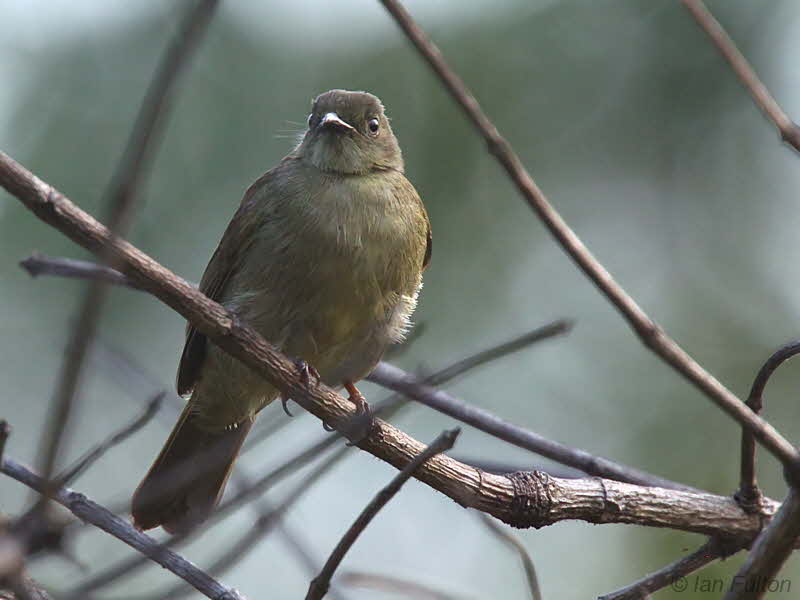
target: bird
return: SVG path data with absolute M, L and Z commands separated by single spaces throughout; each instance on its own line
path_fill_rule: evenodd
M 402 153 L 380 99 L 367 92 L 334 89 L 315 97 L 300 144 L 248 188 L 207 266 L 198 288 L 290 357 L 310 383 L 311 376 L 336 389 L 346 389 L 358 412 L 365 413 L 369 406 L 354 384 L 368 375 L 391 344 L 401 342 L 408 331 L 432 250 L 431 226 L 423 201 L 405 174 Z M 141 531 L 161 526 L 169 533 L 186 533 L 210 517 L 221 497 L 236 458 L 258 412 L 280 396 L 278 389 L 189 324 L 177 374 L 177 392 L 189 399 L 172 432 L 131 499 L 133 524 Z

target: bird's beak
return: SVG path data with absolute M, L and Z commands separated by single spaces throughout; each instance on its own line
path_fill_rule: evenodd
M 320 123 L 321 128 L 327 126 L 339 128 L 346 130 L 353 130 L 354 128 L 343 120 L 334 112 L 329 112 L 324 115 Z

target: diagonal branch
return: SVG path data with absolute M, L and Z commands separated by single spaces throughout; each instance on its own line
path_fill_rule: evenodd
M 431 459 L 416 471 L 415 477 L 464 506 L 476 508 L 517 527 L 540 527 L 565 519 L 583 519 L 592 522 L 637 522 L 651 526 L 672 527 L 706 534 L 751 538 L 761 529 L 762 515 L 747 515 L 730 499 L 714 495 L 636 486 L 608 480 L 561 480 L 540 472 L 500 475 L 490 474 L 440 454 Z M 215 343 L 258 373 L 284 394 L 295 399 L 307 410 L 323 421 L 345 429 L 355 411 L 353 404 L 322 383 L 308 388 L 296 365 L 249 327 L 239 322 L 221 306 L 209 299 L 188 283 L 124 240 L 112 238 L 105 227 L 0 151 L 0 184 L 16 196 L 39 217 L 90 250 L 109 247 L 125 273 L 143 287 L 184 316 Z M 423 444 L 382 420 L 376 418 L 370 433 L 358 443 L 359 447 L 400 470 L 425 448 Z M 764 516 L 769 516 L 776 510 L 773 502 L 764 508 Z
M 709 37 L 730 65 L 732 69 L 749 92 L 755 102 L 764 114 L 777 128 L 783 140 L 796 150 L 800 151 L 800 127 L 792 121 L 771 94 L 721 25 L 708 10 L 702 0 L 681 0 L 699 25 Z
M 305 600 L 322 600 L 328 590 L 331 578 L 349 550 L 377 514 L 399 491 L 404 484 L 412 477 L 413 473 L 427 461 L 438 454 L 452 448 L 461 430 L 457 429 L 442 432 L 435 440 L 404 467 L 387 486 L 380 491 L 364 509 L 336 546 L 320 572 L 311 582 Z
M 554 208 L 526 170 L 508 142 L 502 137 L 463 82 L 446 63 L 441 53 L 421 29 L 398 0 L 380 0 L 384 6 L 435 73 L 484 138 L 490 151 L 504 168 L 524 198 L 565 251 L 583 272 L 618 310 L 640 338 L 643 344 L 699 389 L 720 408 L 737 421 L 751 430 L 759 441 L 788 468 L 800 470 L 800 452 L 773 427 L 753 413 L 744 403 L 693 359 L 652 320 L 614 279 L 601 263 L 596 259 Z

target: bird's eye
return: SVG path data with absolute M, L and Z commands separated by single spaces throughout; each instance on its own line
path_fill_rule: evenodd
M 378 133 L 380 125 L 378 118 L 370 118 L 367 123 L 368 130 L 371 135 L 375 135 Z

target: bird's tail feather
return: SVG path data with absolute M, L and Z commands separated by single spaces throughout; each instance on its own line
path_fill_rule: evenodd
M 132 514 L 135 527 L 144 530 L 162 525 L 170 534 L 185 532 L 207 519 L 220 499 L 234 463 L 244 440 L 254 421 L 252 416 L 234 427 L 220 432 L 209 432 L 198 427 L 189 402 L 186 407 L 159 455 L 135 492 L 132 501 Z

